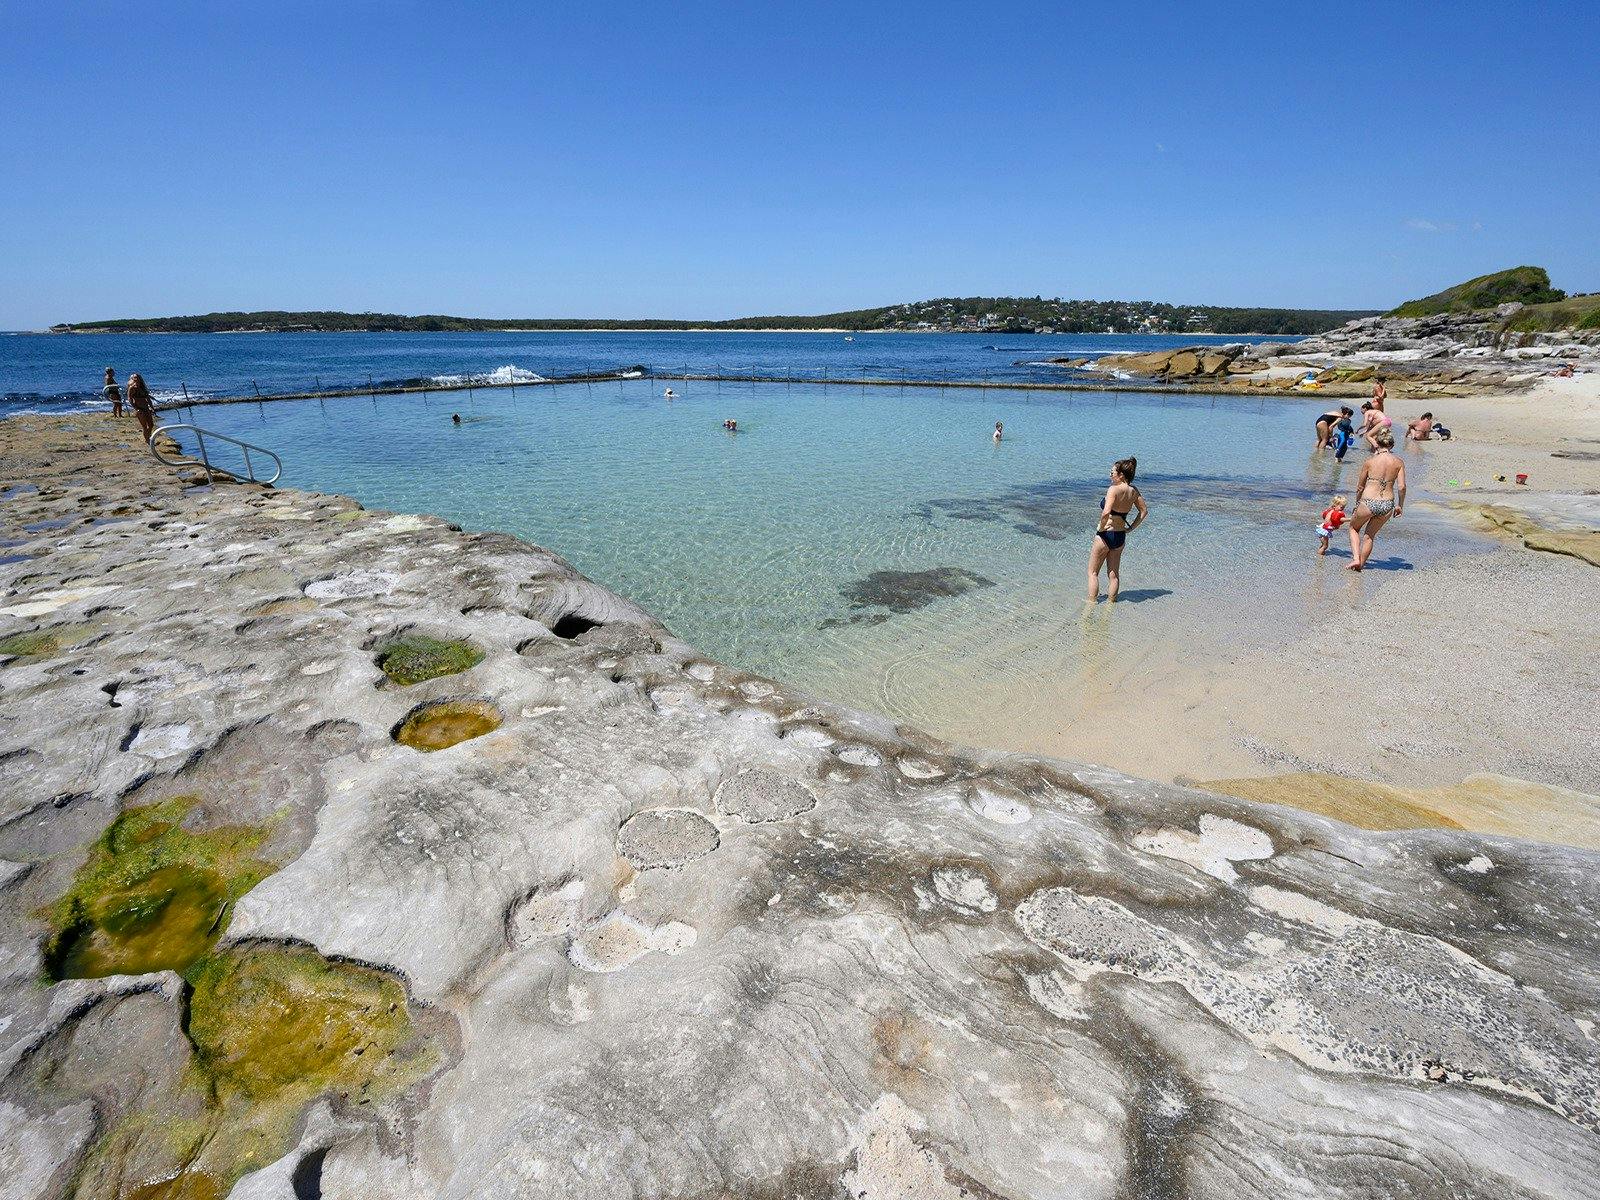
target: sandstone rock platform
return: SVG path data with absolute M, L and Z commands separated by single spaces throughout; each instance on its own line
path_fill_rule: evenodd
M 342 497 L 229 485 L 185 489 L 107 419 L 13 418 L 0 432 L 0 1195 L 119 1197 L 1007 1197 L 1586 1197 L 1600 1195 L 1600 860 L 1593 852 L 1444 830 L 1368 833 L 1315 816 L 1069 763 L 966 750 L 712 661 L 545 549 L 421 516 L 371 512 Z

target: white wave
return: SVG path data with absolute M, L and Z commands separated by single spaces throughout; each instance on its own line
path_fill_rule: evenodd
M 458 375 L 444 375 L 431 377 L 431 381 L 441 386 L 459 386 L 472 384 L 485 386 L 510 384 L 543 382 L 546 378 L 528 369 L 508 364 L 487 372 Z

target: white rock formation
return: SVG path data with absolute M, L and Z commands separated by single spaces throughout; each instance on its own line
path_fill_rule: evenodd
M 271 832 L 259 852 L 280 866 L 236 903 L 222 947 L 298 945 L 399 979 L 428 1051 L 426 1071 L 393 1090 L 305 1097 L 278 1140 L 215 1184 L 253 1197 L 795 1197 L 920 1198 L 1583 1197 L 1600 1195 L 1600 859 L 1579 850 L 1442 832 L 1370 834 L 1314 817 L 1064 763 L 968 751 L 717 665 L 548 553 L 504 537 L 364 512 L 336 497 L 224 487 L 184 493 L 154 469 L 93 448 L 101 423 L 17 419 L 0 424 L 7 475 L 40 485 L 0 503 L 2 638 L 77 623 L 93 631 L 57 651 L 9 658 L 0 678 L 0 1196 L 129 1195 L 173 1175 L 185 1070 L 188 988 L 174 973 L 45 981 L 46 914 L 119 810 L 181 795 L 199 796 L 194 828 L 254 824 Z M 412 632 L 472 642 L 485 656 L 468 670 L 400 688 L 374 662 L 388 639 Z M 426 704 L 466 700 L 499 713 L 498 728 L 429 754 L 394 741 L 400 722 Z M 64 515 L 74 523 L 34 535 L 27 526 Z

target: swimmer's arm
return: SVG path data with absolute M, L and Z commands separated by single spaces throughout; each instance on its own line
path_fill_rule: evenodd
M 1403 511 L 1406 495 L 1406 482 L 1403 461 L 1396 479 L 1397 497 L 1394 516 L 1399 517 Z
M 1140 492 L 1135 488 L 1133 494 L 1133 498 L 1137 511 L 1137 516 L 1127 527 L 1130 532 L 1143 524 L 1148 514 L 1148 510 Z
M 1365 487 L 1368 481 L 1370 463 L 1370 459 L 1364 461 L 1361 467 L 1355 489 L 1358 505 L 1364 494 Z
M 1108 488 L 1102 503 L 1102 507 L 1097 527 L 1097 531 L 1108 528 L 1109 516 L 1111 509 L 1113 488 Z

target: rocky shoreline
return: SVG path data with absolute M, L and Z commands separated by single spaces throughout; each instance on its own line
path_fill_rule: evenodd
M 1374 316 L 1357 319 L 1329 332 L 1293 343 L 1267 342 L 1193 346 L 1155 352 L 1113 355 L 1096 360 L 1061 358 L 1058 362 L 1108 379 L 1145 378 L 1212 391 L 1306 390 L 1307 380 L 1331 397 L 1369 396 L 1374 378 L 1381 375 L 1395 395 L 1422 397 L 1498 393 L 1521 388 L 1565 362 L 1581 370 L 1600 367 L 1600 330 L 1515 331 L 1510 327 L 1522 304 L 1510 303 L 1493 309 L 1415 317 Z
M 0 1187 L 17 1196 L 170 1197 L 967 1197 L 1590 1196 L 1600 1167 L 1600 896 L 1594 852 L 1449 831 L 1369 833 L 1311 815 L 1058 761 L 966 750 L 712 662 L 547 550 L 421 516 L 372 512 L 343 497 L 233 485 L 189 489 L 135 450 L 129 429 L 93 416 L 0 421 Z

